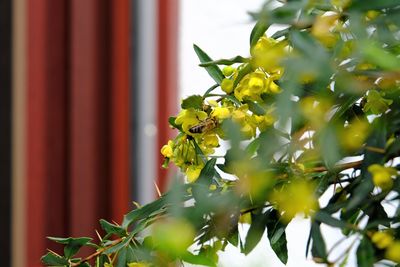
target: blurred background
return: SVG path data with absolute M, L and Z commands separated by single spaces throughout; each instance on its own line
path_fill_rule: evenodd
M 53 242 L 47 242 L 45 236 L 90 236 L 97 239 L 95 233 L 100 218 L 120 222 L 124 213 L 133 208 L 132 199 L 143 205 L 156 197 L 156 185 L 162 192 L 168 188 L 168 178 L 176 171 L 173 167 L 166 171 L 160 167 L 163 160 L 158 150 L 174 134 L 168 126 L 168 117 L 178 112 L 180 99 L 188 95 L 202 92 L 213 84 L 206 72 L 197 66 L 198 60 L 192 48 L 194 42 L 214 58 L 229 58 L 238 54 L 248 56 L 248 38 L 254 23 L 246 12 L 258 10 L 265 1 L 261 0 L 84 0 L 1 0 L 0 5 L 0 182 L 1 228 L 0 251 L 1 266 L 41 266 L 39 260 L 47 248 L 57 250 Z M 265 239 L 259 247 L 247 257 L 239 254 L 237 248 L 229 247 L 221 256 L 221 266 L 282 266 Z M 304 258 L 304 243 L 307 237 L 309 226 L 307 220 L 298 219 L 288 228 L 289 266 L 313 266 L 312 262 Z

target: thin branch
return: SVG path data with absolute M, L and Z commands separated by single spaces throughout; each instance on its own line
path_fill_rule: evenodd
M 94 253 L 88 256 L 80 261 L 75 263 L 71 263 L 71 265 L 69 266 L 73 267 L 78 266 L 83 263 L 89 261 L 94 258 L 101 254 L 103 252 L 107 249 L 112 247 L 118 244 L 124 240 L 124 238 L 120 238 L 115 240 L 109 246 L 102 248 L 98 250 Z

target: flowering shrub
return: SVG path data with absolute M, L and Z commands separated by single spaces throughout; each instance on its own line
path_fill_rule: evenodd
M 54 266 L 90 266 L 92 260 L 99 266 L 167 266 L 180 262 L 211 266 L 216 266 L 219 252 L 229 244 L 239 248 L 245 254 L 252 252 L 266 230 L 272 249 L 284 264 L 288 259 L 285 229 L 295 216 L 304 216 L 310 219 L 309 241 L 304 240 L 306 255 L 310 254 L 314 262 L 345 266 L 350 252 L 356 251 L 358 266 L 371 266 L 381 261 L 390 267 L 400 263 L 400 210 L 398 202 L 400 190 L 399 170 L 400 142 L 400 5 L 397 0 L 328 0 L 312 1 L 284 1 L 280 4 L 267 2 L 259 13 L 250 14 L 258 20 L 250 35 L 250 56 L 213 60 L 198 47 L 194 47 L 202 66 L 216 83 L 202 95 L 192 95 L 182 101 L 180 113 L 169 119 L 170 126 L 177 130 L 177 136 L 162 147 L 161 152 L 165 159 L 164 167 L 174 163 L 184 174 L 186 183 L 175 182 L 169 191 L 153 202 L 129 212 L 120 225 L 100 220 L 105 235 L 97 245 L 88 238 L 50 238 L 54 241 L 65 245 L 64 256 L 50 252 L 41 258 L 44 264 Z M 333 258 L 332 253 L 337 247 L 327 249 L 320 227 L 322 223 L 340 229 L 344 239 L 354 237 L 356 241 L 346 245 L 339 257 Z M 82 246 L 93 246 L 97 252 L 82 259 L 73 257 Z M 249 224 L 249 230 L 239 235 L 238 224 Z M 223 155 L 217 155 L 216 149 L 223 144 L 228 148 Z M 265 33 L 277 25 L 281 28 L 271 35 Z M 321 195 L 330 200 L 320 202 Z

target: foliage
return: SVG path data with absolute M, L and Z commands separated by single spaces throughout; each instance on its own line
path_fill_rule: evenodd
M 293 218 L 299 214 L 310 218 L 311 226 L 305 254 L 310 251 L 314 261 L 331 265 L 345 263 L 350 252 L 356 251 L 359 266 L 372 266 L 379 260 L 392 267 L 400 262 L 399 200 L 400 186 L 399 174 L 400 130 L 400 5 L 397 0 L 312 0 L 298 1 L 267 2 L 259 13 L 251 14 L 257 21 L 250 35 L 250 57 L 236 56 L 229 59 L 213 60 L 197 46 L 193 46 L 202 66 L 216 83 L 202 95 L 194 95 L 183 100 L 181 113 L 169 120 L 171 127 L 177 129 L 178 135 L 161 149 L 166 161 L 164 167 L 173 162 L 185 175 L 186 183 L 175 183 L 168 192 L 153 202 L 132 211 L 125 216 L 121 226 L 101 220 L 101 225 L 106 234 L 98 245 L 85 238 L 51 238 L 65 247 L 63 256 L 50 251 L 42 260 L 44 264 L 54 266 L 89 266 L 92 259 L 97 266 L 165 266 L 179 262 L 215 266 L 218 261 L 218 252 L 230 244 L 241 249 L 243 253 L 250 253 L 266 231 L 272 248 L 284 264 L 288 259 L 285 229 Z M 339 258 L 333 258 L 325 243 L 321 228 L 323 224 L 340 229 L 345 237 L 355 239 Z M 97 252 L 84 259 L 73 258 L 81 246 L 94 246 Z M 222 143 L 229 147 L 224 156 L 218 156 L 216 150 Z M 239 236 L 238 224 L 250 224 L 248 232 Z M 281 28 L 268 38 L 266 31 L 277 25 Z M 396 212 L 389 212 L 385 208 L 389 204 L 394 205 Z M 330 200 L 326 203 L 319 201 L 322 195 Z

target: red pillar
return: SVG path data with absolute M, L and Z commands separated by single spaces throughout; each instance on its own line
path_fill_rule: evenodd
M 161 191 L 165 191 L 168 180 L 168 169 L 162 169 L 161 167 L 163 160 L 160 150 L 163 145 L 166 144 L 169 139 L 173 137 L 174 132 L 170 128 L 168 122 L 168 118 L 177 112 L 178 74 L 177 76 L 178 68 L 178 0 L 159 0 L 158 5 L 158 82 L 157 86 L 158 90 L 157 109 L 157 126 L 159 130 L 158 135 L 156 156 L 157 155 L 158 161 L 158 185 Z

